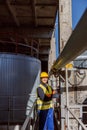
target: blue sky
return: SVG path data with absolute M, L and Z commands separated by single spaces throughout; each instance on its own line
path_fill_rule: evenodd
M 87 0 L 72 0 L 72 28 L 74 29 L 75 28 L 77 24 L 84 12 L 87 7 Z

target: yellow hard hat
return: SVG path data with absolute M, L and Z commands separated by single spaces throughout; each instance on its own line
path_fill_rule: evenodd
M 48 77 L 47 78 L 49 77 L 48 74 L 49 73 L 43 72 L 40 74 L 40 78 Z

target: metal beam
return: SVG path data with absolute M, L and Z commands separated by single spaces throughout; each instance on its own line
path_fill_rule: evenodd
M 33 104 L 33 105 L 30 110 L 28 115 L 25 120 L 21 128 L 21 130 L 26 130 L 26 128 L 29 122 L 30 118 L 31 115 L 33 111 L 36 104 L 36 100 Z
M 45 44 L 41 42 L 39 46 L 42 47 L 43 46 L 44 47 L 45 45 L 46 48 L 50 47 L 50 43 L 46 44 Z
M 37 16 L 38 19 L 54 19 L 54 17 L 52 16 Z
M 52 67 L 51 72 L 54 71 L 58 70 L 63 67 L 68 63 L 75 59 L 75 58 L 87 49 L 87 28 L 86 30 L 87 26 L 87 8 L 86 10 L 78 24 L 72 34 L 68 41 L 63 50 L 56 61 Z
M 48 62 L 48 58 L 38 58 L 42 61 Z
M 16 25 L 19 26 L 20 25 L 18 20 L 16 16 L 16 14 L 14 10 L 10 4 L 10 1 L 8 0 L 6 0 L 6 2 L 8 9 L 12 16 L 14 21 L 15 21 Z
M 31 0 L 32 10 L 33 17 L 35 26 L 37 26 L 37 17 L 35 7 L 35 2 L 36 4 L 35 0 Z
M 38 53 L 41 55 L 47 55 L 48 57 L 49 51 L 43 51 Z
M 57 6 L 58 2 L 54 3 L 48 3 L 50 4 L 44 3 L 37 3 L 36 6 L 44 6 L 42 7 L 46 6 L 44 7 L 49 6 Z
M 16 35 L 18 38 L 22 38 L 22 39 L 26 37 L 27 38 L 37 38 L 50 39 L 52 35 L 52 31 L 53 31 L 51 28 L 47 27 L 48 28 L 44 27 L 40 27 L 36 28 L 26 27 L 27 28 L 23 27 L 18 28 L 12 27 L 14 28 L 10 27 L 2 27 L 4 28 L 0 28 L 0 37 L 6 37 L 7 35 L 7 37 L 11 36 L 11 37 L 15 38 Z
M 27 38 L 24 38 L 24 42 L 28 45 L 29 43 Z

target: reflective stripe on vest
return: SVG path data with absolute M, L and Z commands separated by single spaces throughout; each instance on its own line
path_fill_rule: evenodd
M 37 101 L 37 109 L 39 110 L 43 110 L 48 109 L 53 107 L 52 103 L 52 99 L 51 101 L 46 101 L 48 102 L 40 100 L 40 98 L 38 98 Z M 48 87 L 48 91 L 46 88 L 47 87 L 44 87 L 41 83 L 39 87 L 42 88 L 43 92 L 44 90 L 44 94 L 52 94 L 52 89 L 49 85 Z
M 41 83 L 39 87 L 42 88 L 43 92 L 44 90 L 44 94 L 52 94 L 52 88 L 49 86 L 48 85 L 46 89 L 46 86 L 45 88 Z M 48 88 L 48 91 L 47 89 Z

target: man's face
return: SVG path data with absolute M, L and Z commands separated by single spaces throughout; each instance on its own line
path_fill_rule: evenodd
M 41 81 L 44 83 L 47 83 L 48 82 L 48 78 L 46 77 L 42 78 L 41 77 Z

